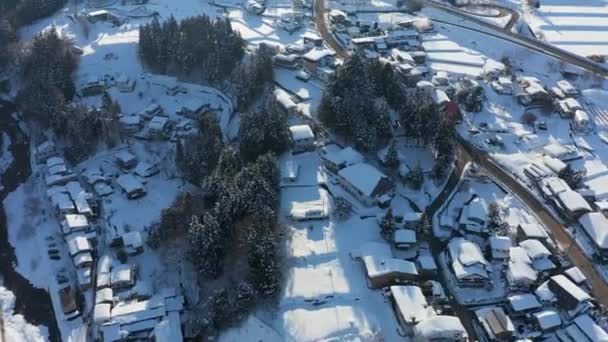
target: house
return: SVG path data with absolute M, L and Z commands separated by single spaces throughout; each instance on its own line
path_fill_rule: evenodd
M 548 310 L 544 310 L 533 314 L 536 326 L 544 333 L 556 330 L 561 326 L 562 322 L 561 318 L 558 312 L 549 308 Z
M 591 296 L 586 292 L 566 277 L 566 276 L 560 274 L 550 277 L 548 284 L 549 289 L 553 292 L 558 299 L 556 304 L 569 312 L 573 316 L 588 309 Z
M 112 304 L 114 299 L 113 292 L 114 291 L 110 288 L 104 288 L 96 291 L 95 300 L 95 304 L 102 304 L 106 303 L 108 304 Z
M 391 250 L 387 244 L 376 242 L 368 242 L 358 249 L 351 252 L 351 257 L 360 260 L 363 264 L 367 278 L 369 288 L 380 288 L 393 285 L 406 283 L 418 279 L 418 273 L 414 263 L 408 261 L 393 258 Z
M 581 226 L 581 231 L 585 234 L 592 244 L 598 256 L 603 257 L 608 257 L 608 220 L 602 213 L 596 212 L 592 212 L 583 215 L 578 219 Z
M 119 124 L 121 131 L 125 132 L 126 133 L 135 133 L 139 131 L 142 127 L 142 121 L 140 115 L 136 114 L 132 114 L 130 115 L 120 115 L 119 120 Z
M 445 109 L 447 106 L 447 104 L 451 102 L 450 98 L 446 93 L 446 92 L 440 89 L 434 89 L 434 90 L 431 97 L 434 103 L 437 107 L 441 109 Z
M 432 276 L 436 275 L 438 269 L 436 264 L 432 256 L 430 255 L 421 255 L 416 259 L 418 268 L 422 276 Z
M 128 264 L 122 264 L 112 268 L 110 274 L 111 282 L 111 286 L 113 290 L 122 289 L 126 288 L 131 287 L 135 284 L 135 271 L 133 266 Z
M 149 136 L 154 139 L 164 139 L 168 137 L 170 132 L 171 128 L 170 122 L 168 117 L 160 116 L 154 116 L 151 120 L 148 125 L 149 131 Z
M 493 236 L 489 238 L 490 244 L 491 255 L 493 259 L 504 260 L 509 259 L 511 246 L 511 241 L 509 237 L 503 236 Z
M 605 329 L 600 326 L 596 323 L 593 320 L 589 315 L 585 314 L 578 317 L 574 319 L 574 324 L 577 330 L 581 332 L 589 341 L 608 341 L 608 334 Z M 580 339 L 576 341 L 581 341 Z
M 360 163 L 341 169 L 338 173 L 338 181 L 345 189 L 348 192 L 366 206 L 371 206 L 383 201 L 383 196 L 391 196 L 394 192 L 395 186 L 385 175 L 372 166 L 366 163 Z
M 341 169 L 364 161 L 364 159 L 362 155 L 351 147 L 342 148 L 334 144 L 326 146 L 322 149 L 321 158 L 325 167 L 330 171 L 337 172 Z
M 408 249 L 415 246 L 416 242 L 416 233 L 414 230 L 406 229 L 397 229 L 394 233 L 393 241 L 396 248 L 401 249 Z
M 491 82 L 491 85 L 494 90 L 497 94 L 504 95 L 511 95 L 513 92 L 514 87 L 513 83 L 510 78 L 506 77 L 499 77 L 498 79 Z
M 416 48 L 420 46 L 419 36 L 418 31 L 414 28 L 407 29 L 403 28 L 404 29 L 388 30 L 385 37 L 386 44 L 390 48 L 400 47 L 411 48 Z
M 101 94 L 104 91 L 105 87 L 105 82 L 99 77 L 95 76 L 91 76 L 87 81 L 81 88 L 81 94 L 84 96 L 92 96 Z
M 478 245 L 470 241 L 463 238 L 453 238 L 448 244 L 448 256 L 451 266 L 453 272 L 459 285 L 463 287 L 484 287 L 489 281 L 490 277 L 487 269 L 489 264 L 485 259 Z
M 51 196 L 51 202 L 55 208 L 58 215 L 63 215 L 72 214 L 76 213 L 76 208 L 74 204 L 68 194 L 63 192 L 59 192 L 61 193 L 56 193 Z
M 138 114 L 145 119 L 150 119 L 155 116 L 159 116 L 163 114 L 163 109 L 160 105 L 156 103 L 152 103 Z
M 510 318 L 501 307 L 485 307 L 475 311 L 475 317 L 488 341 L 511 341 L 515 332 L 515 328 Z
M 414 326 L 436 315 L 433 307 L 428 304 L 425 297 L 422 292 L 421 288 L 417 286 L 391 286 L 390 291 L 394 312 L 400 324 L 405 331 L 406 335 L 412 335 Z
M 459 228 L 469 232 L 478 234 L 487 233 L 486 223 L 488 216 L 488 207 L 486 202 L 483 198 L 476 196 L 463 207 L 460 213 L 459 224 Z
M 293 114 L 297 112 L 297 105 L 288 92 L 278 87 L 273 93 L 276 100 L 280 107 L 283 111 L 283 113 L 288 115 Z
M 508 307 L 510 314 L 514 316 L 520 317 L 532 312 L 542 307 L 542 304 L 538 300 L 535 295 L 530 293 L 520 294 L 514 295 L 507 297 Z
M 69 254 L 74 260 L 74 264 L 78 267 L 87 267 L 92 265 L 92 259 L 90 254 L 92 250 L 92 248 L 89 241 L 86 237 L 84 233 L 80 233 L 76 234 L 71 234 L 66 237 L 66 241 L 68 248 Z
M 200 99 L 195 97 L 191 97 L 187 102 L 183 103 L 181 108 L 178 112 L 178 114 L 185 116 L 192 119 L 198 119 L 198 115 L 204 112 L 206 108 L 206 103 Z
M 117 184 L 126 195 L 128 199 L 136 199 L 141 197 L 145 195 L 146 191 L 144 185 L 136 178 L 130 174 L 126 174 L 121 176 L 116 179 Z
M 535 285 L 538 279 L 538 273 L 532 266 L 532 261 L 525 250 L 521 247 L 517 246 L 518 247 L 510 247 L 509 260 L 506 273 L 506 276 L 510 289 L 516 289 L 526 290 Z
M 556 268 L 556 266 L 549 258 L 552 254 L 539 240 L 529 239 L 530 240 L 525 240 L 519 243 L 519 246 L 525 250 L 529 257 L 532 262 L 532 267 L 536 270 L 540 272 L 549 271 Z
M 590 130 L 591 128 L 591 123 L 589 115 L 585 111 L 581 110 L 577 110 L 574 114 L 572 125 L 572 129 L 577 132 L 586 132 Z
M 564 274 L 573 282 L 578 286 L 583 286 L 587 283 L 587 279 L 586 277 L 578 267 L 574 266 L 564 271 Z
M 69 214 L 64 216 L 64 220 L 61 224 L 62 228 L 62 232 L 67 235 L 74 232 L 82 231 L 86 231 L 90 228 L 88 220 L 85 215 L 77 214 Z
M 106 10 L 103 9 L 99 10 L 92 11 L 86 14 L 86 17 L 89 22 L 94 23 L 105 21 L 113 23 L 115 25 L 120 25 L 121 21 L 119 17 L 112 13 Z
M 281 171 L 281 177 L 283 181 L 288 182 L 295 182 L 297 179 L 299 171 L 299 165 L 296 161 L 292 160 L 287 160 L 282 164 Z
M 125 74 L 120 74 L 116 79 L 116 85 L 119 91 L 122 92 L 126 93 L 131 92 L 133 91 L 135 87 L 136 81 L 130 78 Z
M 329 193 L 324 189 L 319 189 L 319 197 L 320 198 L 308 201 L 292 202 L 291 207 L 289 214 L 289 217 L 297 221 L 313 220 L 320 219 L 324 219 L 328 217 L 329 213 Z
M 294 126 L 290 126 L 289 129 L 291 134 L 291 138 L 293 145 L 293 152 L 303 152 L 307 151 L 314 150 L 315 146 L 315 137 L 313 132 L 309 125 L 296 125 Z
M 583 109 L 579 102 L 575 99 L 570 97 L 563 100 L 558 101 L 557 104 L 557 110 L 562 118 L 571 118 L 577 110 L 581 110 Z
M 318 35 L 312 32 L 308 31 L 303 34 L 303 41 L 305 45 L 312 45 L 318 47 L 322 46 L 323 42 L 323 38 L 322 38 Z
M 160 172 L 158 168 L 155 164 L 151 164 L 143 161 L 138 163 L 136 167 L 134 168 L 133 173 L 138 176 L 145 178 L 150 177 Z
M 293 53 L 295 54 L 284 55 L 286 54 L 279 54 L 275 55 L 272 59 L 275 66 L 290 69 L 296 69 L 300 66 L 301 56 L 297 54 Z
M 567 190 L 557 194 L 557 198 L 555 198 L 555 202 L 559 209 L 561 214 L 570 220 L 575 220 L 585 214 L 590 212 L 591 208 L 587 201 L 578 192 L 571 190 Z
M 42 163 L 57 153 L 56 145 L 51 141 L 46 141 L 36 146 L 35 152 L 36 158 L 37 163 Z
M 321 67 L 329 67 L 333 65 L 335 58 L 336 53 L 332 50 L 325 48 L 316 48 L 309 51 L 303 55 L 304 67 L 312 74 L 317 74 L 317 69 Z
M 544 229 L 540 224 L 536 223 L 521 223 L 517 226 L 516 233 L 516 237 L 518 242 L 530 239 L 535 239 L 541 241 L 546 247 L 548 242 L 548 235 Z
M 125 150 L 123 150 L 118 152 L 114 155 L 114 159 L 116 163 L 122 170 L 126 170 L 126 171 L 130 170 L 137 165 L 137 159 L 134 155 L 129 152 Z
M 121 236 L 123 250 L 129 255 L 133 256 L 142 253 L 144 249 L 142 234 L 138 231 L 132 231 L 127 233 L 126 233 Z
M 564 94 L 565 95 L 569 97 L 576 97 L 579 95 L 579 91 L 569 82 L 566 80 L 561 80 L 557 82 L 557 86 Z
M 424 320 L 415 326 L 413 327 L 413 342 L 440 341 L 464 342 L 468 341 L 468 335 L 459 318 L 454 316 L 437 315 Z

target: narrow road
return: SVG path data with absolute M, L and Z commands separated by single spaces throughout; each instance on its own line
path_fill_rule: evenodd
M 337 53 L 340 58 L 345 59 L 349 58 L 349 53 L 340 43 L 336 41 L 334 37 L 328 30 L 325 20 L 325 0 L 315 0 L 313 8 L 314 8 L 314 14 L 316 26 L 321 36 L 328 45 Z
M 595 268 L 592 261 L 588 258 L 579 246 L 567 232 L 565 227 L 559 222 L 554 217 L 543 205 L 538 198 L 533 195 L 528 188 L 521 184 L 510 175 L 491 161 L 489 156 L 477 150 L 472 146 L 466 143 L 459 143 L 457 147 L 460 155 L 467 155 L 469 159 L 474 161 L 483 168 L 506 187 L 510 193 L 514 195 L 525 204 L 550 231 L 553 237 L 567 254 L 570 260 L 575 266 L 579 267 L 587 278 L 591 285 L 594 296 L 598 302 L 605 306 L 608 306 L 608 285 L 603 279 Z

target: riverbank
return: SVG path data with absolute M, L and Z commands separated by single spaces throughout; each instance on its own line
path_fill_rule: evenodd
M 17 262 L 13 247 L 9 242 L 5 211 L 3 205 L 0 210 L 0 273 L 3 278 L 3 285 L 15 295 L 15 313 L 23 315 L 28 323 L 35 325 L 45 325 L 48 329 L 50 341 L 61 341 L 60 333 L 58 328 L 49 294 L 44 290 L 33 287 L 31 283 L 14 269 Z M 1 182 L 3 187 L 0 191 L 0 200 L 4 201 L 7 195 L 28 179 L 31 173 L 29 153 L 29 142 L 26 135 L 22 132 L 18 124 L 11 115 L 15 110 L 15 106 L 11 103 L 0 100 L 0 130 L 8 134 L 12 143 L 10 147 L 14 160 L 3 176 Z

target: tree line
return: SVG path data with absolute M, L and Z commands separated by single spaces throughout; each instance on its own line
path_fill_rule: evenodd
M 200 15 L 179 21 L 172 17 L 162 23 L 155 17 L 151 23 L 140 26 L 139 31 L 139 53 L 143 62 L 157 72 L 184 76 L 194 74 L 205 80 L 218 81 L 225 79 L 242 58 L 244 54 L 244 42 L 240 35 L 232 29 L 228 18 L 214 20 L 205 15 Z

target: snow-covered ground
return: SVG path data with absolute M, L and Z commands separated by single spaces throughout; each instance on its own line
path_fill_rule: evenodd
M 528 11 L 524 17 L 537 36 L 548 42 L 573 53 L 585 56 L 595 54 L 608 55 L 608 44 L 606 40 L 608 33 L 608 0 L 589 0 L 585 1 L 565 0 L 542 0 L 540 8 Z
M 6 132 L 2 132 L 2 140 L 1 145 L 2 147 L 0 153 L 0 176 L 2 176 L 10 166 L 13 161 L 13 157 L 10 150 L 11 141 L 9 136 Z
M 2 330 L 0 333 L 0 339 L 9 342 L 41 342 L 48 341 L 48 331 L 46 327 L 42 326 L 34 326 L 26 322 L 22 315 L 14 313 L 15 297 L 12 292 L 0 285 L 0 312 L 2 323 Z

